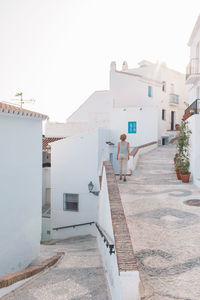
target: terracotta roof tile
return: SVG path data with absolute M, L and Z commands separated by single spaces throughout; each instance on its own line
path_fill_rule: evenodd
M 22 116 L 29 116 L 34 118 L 38 118 L 47 119 L 48 117 L 49 116 L 39 113 L 35 112 L 25 109 L 12 105 L 1 102 L 0 103 L 0 113 L 4 113 L 17 115 Z
M 48 144 L 56 141 L 57 141 L 64 138 L 64 137 L 59 138 L 57 137 L 48 137 L 50 138 L 46 137 L 43 137 L 43 143 L 42 141 L 43 151 L 50 150 L 51 148 L 52 147 Z

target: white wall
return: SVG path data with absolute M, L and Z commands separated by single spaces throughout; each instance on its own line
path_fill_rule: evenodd
M 52 188 L 51 187 L 51 168 L 49 167 L 44 167 L 42 170 L 42 205 L 44 205 L 46 201 L 46 189 Z
M 139 107 L 131 108 L 116 108 L 111 115 L 110 122 L 110 128 L 112 132 L 112 139 L 116 146 L 119 141 L 119 138 L 122 133 L 125 133 L 127 136 L 127 140 L 130 144 L 130 147 L 134 147 L 154 141 L 157 141 L 158 131 L 157 110 L 153 107 L 143 107 L 141 111 Z M 128 122 L 132 121 L 137 121 L 137 134 L 132 133 L 130 135 L 128 132 Z
M 0 180 L 1 199 L 0 220 L 0 239 L 1 243 L 0 252 L 0 276 L 23 269 L 38 255 L 40 247 L 41 227 L 42 186 L 42 121 L 30 119 L 24 117 L 12 116 L 0 114 Z
M 196 185 L 200 188 L 200 116 L 199 114 L 191 116 L 188 120 L 190 129 L 191 129 L 192 133 L 190 141 L 190 166 L 193 182 Z
M 111 255 L 109 254 L 109 250 L 104 242 L 102 237 L 98 233 L 98 243 L 100 251 L 106 272 L 106 275 L 112 299 L 115 300 L 139 300 L 139 284 L 140 280 L 138 271 L 124 272 L 119 273 L 117 261 L 116 253 Z M 103 174 L 102 183 L 102 187 L 100 195 L 98 211 L 99 215 L 98 216 L 98 222 L 103 229 L 114 242 L 114 237 L 111 216 L 109 199 L 105 169 L 104 167 Z
M 183 102 L 188 102 L 188 95 L 185 83 L 185 75 L 170 69 L 163 65 L 157 64 L 150 64 L 150 66 L 133 69 L 129 69 L 124 72 L 110 72 L 110 87 L 114 100 L 114 107 L 120 108 L 135 107 L 151 107 L 153 106 L 157 108 L 158 132 L 158 139 L 160 139 L 168 134 L 167 132 L 171 127 L 171 111 L 175 111 L 175 124 L 180 123 L 186 106 Z M 170 103 L 171 86 L 172 82 L 174 85 L 174 94 L 179 95 L 179 104 L 174 104 Z M 152 97 L 148 97 L 148 86 L 152 86 L 153 92 Z M 166 120 L 162 121 L 162 109 L 166 109 Z M 166 81 L 166 92 L 162 92 L 162 81 Z M 131 76 L 127 73 L 133 74 Z
M 109 91 L 96 91 L 81 105 L 79 109 L 74 112 L 67 120 L 67 122 L 87 122 L 89 123 L 89 127 L 90 129 L 94 129 L 100 127 L 106 127 L 107 124 L 108 126 L 109 113 L 112 109 L 113 105 L 113 97 L 111 92 Z
M 62 123 L 47 121 L 44 126 L 44 135 L 47 137 L 67 137 L 77 135 L 84 132 L 88 131 L 89 127 L 88 128 L 88 123 L 82 122 L 70 122 Z
M 88 185 L 91 180 L 94 185 L 94 191 L 99 191 L 99 160 L 101 156 L 99 148 L 99 130 L 92 132 L 52 143 L 52 162 L 51 166 L 52 182 L 52 193 L 51 200 L 52 208 L 51 212 L 52 220 L 52 228 L 88 222 L 97 220 L 97 213 L 98 197 L 88 192 Z M 64 211 L 63 208 L 63 193 L 72 193 L 79 194 L 79 212 Z M 52 231 L 53 238 L 60 238 L 90 232 L 94 232 L 94 227 L 89 225 L 70 230 L 71 229 L 64 229 L 57 231 Z

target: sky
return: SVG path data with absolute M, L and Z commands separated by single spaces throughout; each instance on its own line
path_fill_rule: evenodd
M 116 61 L 117 69 L 121 70 L 123 61 L 127 61 L 130 68 L 137 67 L 137 63 L 144 59 L 154 62 L 159 61 L 165 61 L 169 67 L 184 73 L 186 66 L 189 61 L 189 49 L 187 43 L 200 11 L 200 0 L 194 0 L 106 0 L 0 0 L 0 101 L 12 102 L 17 92 L 23 92 L 24 99 L 36 99 L 35 104 L 26 104 L 25 108 L 47 114 L 52 121 L 63 122 L 95 91 L 109 89 L 109 73 L 111 61 Z

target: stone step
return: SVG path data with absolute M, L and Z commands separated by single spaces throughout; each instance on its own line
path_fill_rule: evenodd
M 69 300 L 109 300 L 110 298 L 103 266 L 97 245 L 97 242 L 95 237 L 89 235 L 85 236 L 82 236 L 70 238 L 63 240 L 52 241 L 50 245 L 41 245 L 41 252 L 57 252 L 61 251 L 65 253 L 64 257 L 62 259 L 58 264 L 47 271 L 43 272 L 41 275 L 26 283 L 21 288 L 16 290 L 6 297 L 7 300 L 26 300 L 30 299 L 39 300 L 52 300 L 50 299 Z

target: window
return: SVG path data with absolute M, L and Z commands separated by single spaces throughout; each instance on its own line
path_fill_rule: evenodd
M 128 133 L 136 133 L 137 131 L 137 122 L 133 121 L 135 122 L 128 122 Z
M 166 120 L 166 110 L 164 109 L 162 109 L 162 120 Z
M 162 83 L 162 91 L 165 92 L 166 92 L 166 82 L 164 80 Z
M 174 94 L 174 84 L 172 82 L 170 87 L 171 91 L 171 94 Z
M 79 195 L 77 194 L 72 194 L 64 193 L 63 196 L 63 210 L 66 211 L 78 211 L 78 209 Z
M 152 97 L 152 86 L 148 86 L 148 97 Z

